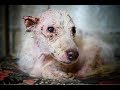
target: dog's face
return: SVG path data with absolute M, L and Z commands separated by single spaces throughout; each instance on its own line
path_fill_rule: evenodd
M 74 38 L 76 33 L 76 29 L 74 24 L 71 18 L 66 12 L 62 11 L 48 10 L 50 11 L 47 11 L 40 16 L 40 18 L 32 18 L 31 23 L 33 24 L 31 25 L 27 23 L 26 25 L 29 29 L 32 25 L 34 27 L 33 32 L 34 30 L 35 36 L 36 34 L 39 41 L 41 38 L 39 40 L 39 36 L 43 36 L 43 38 L 45 38 L 48 45 L 49 51 L 52 56 L 58 61 L 65 64 L 71 64 L 76 61 L 77 61 L 77 59 L 79 55 L 77 49 L 77 47 L 74 41 Z M 28 19 L 23 18 L 26 20 Z M 41 44 L 41 43 L 42 42 L 38 43 Z M 34 22 L 35 21 L 37 22 Z

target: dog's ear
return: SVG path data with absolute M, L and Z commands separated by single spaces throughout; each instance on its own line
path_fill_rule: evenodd
M 32 31 L 32 28 L 36 25 L 38 24 L 39 18 L 30 16 L 24 16 L 23 19 L 24 19 L 24 23 L 26 27 L 26 31 L 28 32 Z

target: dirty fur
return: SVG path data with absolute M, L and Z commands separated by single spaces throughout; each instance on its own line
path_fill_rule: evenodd
M 111 71 L 114 70 L 114 64 L 112 47 L 104 42 L 98 37 L 96 37 L 94 33 L 84 32 L 84 30 L 80 30 L 76 27 L 76 32 L 72 32 L 72 27 L 75 27 L 75 25 L 72 19 L 66 11 L 60 10 L 48 10 L 37 17 L 27 16 L 23 18 L 26 28 L 26 30 L 24 30 L 24 34 L 21 36 L 23 37 L 21 42 L 19 51 L 18 52 L 18 58 L 21 59 L 17 62 L 21 70 L 28 74 L 32 77 L 35 77 L 39 78 L 41 77 L 49 79 L 65 80 L 77 78 L 79 79 L 82 77 L 87 77 L 91 75 L 100 74 L 102 75 Z M 76 50 L 80 53 L 79 54 L 78 58 L 75 60 L 70 62 L 67 58 L 65 52 L 67 50 L 71 48 Z M 52 33 L 51 33 L 47 31 L 47 28 L 52 26 L 56 30 Z

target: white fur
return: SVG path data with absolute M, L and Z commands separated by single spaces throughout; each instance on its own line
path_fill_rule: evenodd
M 113 60 L 112 49 L 109 45 L 105 43 L 99 38 L 94 36 L 94 34 L 89 34 L 89 32 L 84 32 L 84 30 L 77 30 L 74 39 L 71 35 L 69 26 L 70 27 L 74 26 L 73 22 L 66 12 L 57 10 L 48 10 L 40 16 L 41 20 L 37 26 L 32 32 L 25 32 L 23 35 L 23 40 L 21 41 L 21 45 L 20 50 L 18 53 L 18 57 L 20 60 L 18 61 L 18 65 L 19 65 L 21 70 L 27 73 L 31 76 L 36 77 L 40 77 L 54 79 L 62 80 L 65 79 L 70 79 L 76 76 L 78 77 L 81 76 L 86 76 L 87 74 L 88 73 L 95 70 L 97 68 L 93 68 L 91 65 L 98 60 L 95 59 L 95 54 L 96 56 L 97 52 L 100 60 L 100 65 L 102 61 L 103 64 L 104 62 L 104 65 L 113 63 Z M 79 54 L 78 61 L 68 65 L 59 62 L 59 55 L 64 55 L 64 51 L 70 48 L 76 48 L 79 52 Z M 57 27 L 61 27 L 58 29 L 56 29 L 58 34 L 60 34 L 58 36 L 54 36 L 52 40 L 50 41 L 47 37 L 47 33 L 48 32 L 44 31 L 41 33 L 40 29 L 42 25 L 52 25 L 50 24 L 54 25 L 53 24 Z M 55 56 L 56 57 L 51 56 L 51 52 L 53 52 L 56 51 Z M 73 73 L 75 67 L 77 67 L 78 68 L 76 72 Z M 100 66 L 99 63 L 96 63 L 96 65 Z M 43 28 L 45 29 L 47 26 Z M 44 36 L 45 34 L 46 36 L 46 37 Z M 62 58 L 65 59 L 65 58 L 66 57 Z M 49 37 L 49 32 L 48 35 Z M 100 53 L 99 51 L 100 49 Z

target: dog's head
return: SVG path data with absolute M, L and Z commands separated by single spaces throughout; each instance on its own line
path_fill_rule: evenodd
M 33 32 L 36 38 L 37 42 L 40 42 L 37 44 L 41 44 L 40 40 L 42 39 L 46 39 L 47 44 L 48 44 L 47 46 L 49 47 L 49 51 L 51 55 L 52 56 L 58 61 L 65 64 L 70 64 L 76 61 L 77 61 L 77 59 L 79 55 L 78 50 L 77 52 L 77 47 L 74 41 L 74 38 L 76 33 L 76 29 L 74 24 L 71 18 L 65 11 L 49 10 L 45 12 L 41 15 L 42 16 L 35 18 L 37 17 L 27 16 L 22 18 L 24 19 L 27 30 L 28 31 L 29 31 Z

